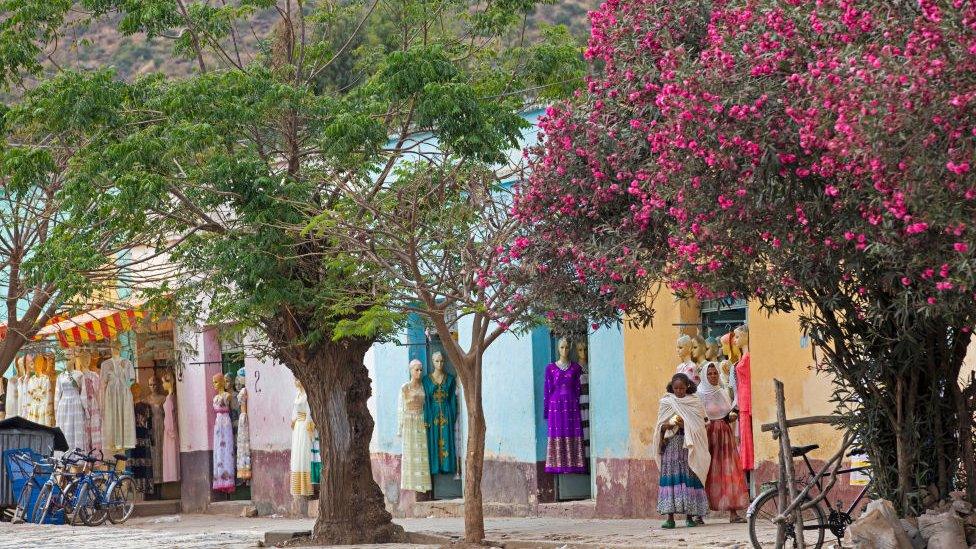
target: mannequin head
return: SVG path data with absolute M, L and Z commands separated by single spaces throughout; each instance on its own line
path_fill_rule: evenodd
M 732 332 L 729 332 L 721 337 L 721 341 L 723 352 L 730 362 L 735 363 L 739 360 L 740 354 L 737 346 L 733 344 L 734 337 Z
M 224 374 L 220 373 L 213 376 L 212 381 L 214 387 L 217 393 L 222 393 L 226 391 L 226 379 Z
M 35 375 L 46 375 L 46 362 L 42 355 L 38 355 L 33 358 L 33 371 Z
M 160 383 L 159 379 L 154 375 L 147 379 L 147 384 L 149 392 L 152 395 L 160 394 Z
M 121 342 L 117 340 L 113 340 L 111 343 L 111 354 L 114 359 L 120 359 L 122 355 L 122 346 Z
M 588 351 L 586 339 L 582 339 L 577 341 L 575 347 L 577 362 L 583 365 L 588 364 Z
M 676 342 L 676 350 L 678 358 L 683 362 L 690 360 L 692 355 L 694 341 L 689 335 L 681 335 Z
M 706 355 L 707 347 L 704 338 L 699 335 L 692 336 L 692 359 L 695 363 L 700 364 L 706 360 Z
M 15 360 L 15 367 L 17 371 L 18 376 L 22 377 L 28 374 L 28 369 L 27 364 L 26 357 L 17 357 Z
M 749 346 L 749 330 L 748 325 L 744 324 L 734 329 L 734 345 L 743 352 L 748 352 Z
M 294 382 L 295 386 L 299 393 L 304 393 L 305 391 L 304 387 L 301 381 L 296 378 L 295 377 Z
M 175 390 L 175 384 L 174 379 L 172 373 L 167 371 L 162 374 L 162 384 L 164 391 L 168 394 L 173 394 Z
M 238 392 L 245 387 L 246 383 L 246 373 L 244 368 L 240 368 L 237 373 L 235 380 L 235 388 Z
M 413 383 L 419 383 L 422 375 L 423 364 L 419 360 L 415 359 L 409 363 L 410 381 Z
M 557 351 L 560 362 L 565 363 L 569 362 L 570 348 L 570 341 L 566 338 L 560 338 L 557 344 Z
M 719 357 L 720 353 L 720 345 L 717 339 L 713 337 L 708 337 L 705 342 L 706 347 L 705 354 L 705 359 L 708 361 L 717 361 Z
M 434 371 L 439 373 L 443 373 L 444 369 L 444 358 L 442 352 L 434 352 L 431 357 L 432 362 Z

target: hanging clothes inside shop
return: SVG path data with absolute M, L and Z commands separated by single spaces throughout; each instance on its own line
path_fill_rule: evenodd
M 89 370 L 83 373 L 82 381 L 83 385 L 82 402 L 85 418 L 85 431 L 89 449 L 103 449 L 102 430 L 102 407 L 100 389 L 100 377 L 97 372 Z
M 163 377 L 163 385 L 167 395 L 163 405 L 164 415 L 163 469 L 163 482 L 172 482 L 180 480 L 179 462 L 178 419 L 176 406 L 175 385 L 171 373 L 167 372 Z
M 153 482 L 156 484 L 162 483 L 163 465 L 163 456 L 162 451 L 164 439 L 164 411 L 163 407 L 166 396 L 160 393 L 160 380 L 154 375 L 148 379 L 149 394 L 148 402 L 151 407 L 152 413 L 152 460 Z
M 129 453 L 129 458 L 127 465 L 131 471 L 137 490 L 145 494 L 154 494 L 153 449 L 153 425 L 152 406 L 145 402 L 139 402 L 134 405 L 135 436 L 136 440 L 135 446 Z M 141 392 L 140 388 L 135 392 Z
M 63 432 L 69 447 L 73 449 L 79 449 L 86 453 L 91 449 L 85 426 L 86 422 L 82 394 L 84 376 L 79 372 L 66 370 L 57 376 L 55 395 L 56 417 L 56 424 Z
M 101 370 L 101 391 L 103 404 L 102 431 L 104 450 L 108 452 L 113 452 L 123 449 L 130 449 L 136 447 L 134 408 L 133 398 L 129 388 L 130 383 L 136 376 L 131 362 L 116 355 L 102 363 Z M 119 352 L 113 349 L 113 354 Z

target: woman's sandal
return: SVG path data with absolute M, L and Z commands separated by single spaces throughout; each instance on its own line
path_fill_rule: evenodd
M 664 522 L 661 526 L 662 529 L 673 529 L 677 526 L 676 525 L 674 520 L 669 519 Z
M 690 518 L 686 520 L 686 527 L 692 528 L 693 527 L 697 527 L 698 523 L 693 519 Z
M 730 524 L 742 524 L 747 522 L 747 519 L 741 516 L 738 516 L 734 519 L 730 519 Z
M 704 520 L 702 516 L 696 516 L 694 520 L 695 520 L 696 524 L 701 525 L 705 525 Z

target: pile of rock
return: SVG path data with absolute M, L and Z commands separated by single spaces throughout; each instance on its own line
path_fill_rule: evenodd
M 893 505 L 887 500 L 871 501 L 862 516 L 849 528 L 846 541 L 857 549 L 976 549 L 976 513 L 971 503 L 966 501 L 962 492 L 952 492 L 950 500 L 940 502 L 922 516 L 899 519 Z

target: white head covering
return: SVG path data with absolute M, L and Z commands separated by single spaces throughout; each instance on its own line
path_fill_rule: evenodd
M 701 401 L 707 416 L 710 420 L 719 420 L 725 418 L 732 409 L 732 404 L 729 398 L 728 389 L 721 378 L 721 370 L 719 366 L 713 363 L 709 362 L 703 366 L 701 373 L 701 381 L 697 388 L 697 394 Z M 707 376 L 707 371 L 710 366 L 714 366 L 719 373 L 720 377 L 718 385 L 714 385 L 709 382 Z
M 684 446 L 689 450 L 689 467 L 704 484 L 710 465 L 711 457 L 709 451 L 707 433 L 704 419 L 705 415 L 701 401 L 694 395 L 690 395 L 680 398 L 670 392 L 661 397 L 658 420 L 653 434 L 652 445 L 655 459 L 660 469 L 661 463 L 660 447 L 661 443 L 661 427 L 675 415 L 680 415 L 683 421 L 684 437 Z

